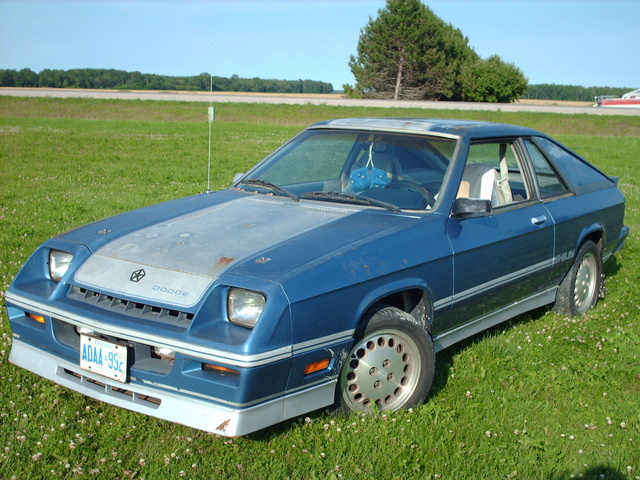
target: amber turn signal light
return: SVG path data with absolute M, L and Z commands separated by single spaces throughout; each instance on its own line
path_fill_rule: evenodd
M 203 364 L 202 367 L 203 370 L 209 372 L 214 372 L 219 373 L 223 375 L 233 375 L 238 376 L 240 372 L 222 366 L 210 364 Z
M 45 322 L 45 320 L 43 316 L 36 315 L 31 313 L 28 313 L 27 316 L 39 323 L 42 324 L 46 323 Z
M 315 362 L 311 363 L 306 366 L 304 371 L 304 375 L 308 375 L 315 372 L 325 369 L 329 366 L 330 360 L 329 358 Z

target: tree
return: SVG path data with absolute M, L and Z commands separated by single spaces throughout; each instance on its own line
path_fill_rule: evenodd
M 362 29 L 357 48 L 357 56 L 350 56 L 349 66 L 357 82 L 355 87 L 344 85 L 345 91 L 355 96 L 401 99 L 424 99 L 455 98 L 460 96 L 458 75 L 464 63 L 476 60 L 479 56 L 468 46 L 468 40 L 456 29 L 444 22 L 419 0 L 388 0 L 385 9 L 379 10 L 377 19 L 371 21 Z
M 485 60 L 480 59 L 466 67 L 462 75 L 462 96 L 463 100 L 476 102 L 509 103 L 521 97 L 527 90 L 527 81 L 522 71 L 513 64 L 503 62 L 498 55 L 494 55 Z
M 0 86 L 5 87 L 15 87 L 15 70 L 2 69 L 0 72 Z
M 17 72 L 15 79 L 15 87 L 38 87 L 38 75 L 28 68 L 24 68 Z
M 461 31 L 437 17 L 431 9 L 418 0 L 387 0 L 386 7 L 378 11 L 378 18 L 372 20 L 362 29 L 357 48 L 357 56 L 350 56 L 349 66 L 356 80 L 356 86 L 343 85 L 344 93 L 350 97 L 407 99 L 454 100 L 509 102 L 519 98 L 527 89 L 527 80 L 515 65 L 505 63 L 496 55 L 483 61 L 469 45 L 468 40 Z
M 39 84 L 41 87 L 58 88 L 63 88 L 66 77 L 66 72 L 62 70 L 58 70 L 44 69 L 39 74 Z
M 469 45 L 467 37 L 463 36 L 462 32 L 450 25 L 446 24 L 442 31 L 442 38 L 439 40 L 438 47 L 443 58 L 443 81 L 441 87 L 442 98 L 450 100 L 461 100 L 462 96 L 462 73 L 467 65 L 479 61 L 480 57 L 477 54 Z

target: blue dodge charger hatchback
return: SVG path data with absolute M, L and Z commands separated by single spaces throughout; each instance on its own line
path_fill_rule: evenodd
M 603 263 L 622 247 L 629 230 L 623 223 L 625 203 L 616 181 L 543 133 L 527 128 L 484 122 L 414 118 L 390 119 L 354 118 L 315 123 L 244 174 L 237 175 L 230 189 L 181 199 L 104 219 L 48 239 L 28 260 L 5 295 L 13 334 L 11 362 L 84 395 L 135 411 L 223 435 L 240 436 L 334 403 L 345 411 L 395 410 L 419 404 L 428 394 L 434 377 L 437 351 L 524 312 L 547 305 L 565 315 L 582 315 L 603 293 Z

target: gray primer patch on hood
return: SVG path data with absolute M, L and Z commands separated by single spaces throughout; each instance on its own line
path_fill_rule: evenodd
M 298 203 L 261 196 L 242 198 L 176 218 L 172 222 L 153 225 L 117 239 L 100 248 L 76 273 L 75 281 L 89 288 L 186 307 L 195 305 L 218 275 L 233 264 L 248 257 L 296 236 L 331 222 L 355 211 L 302 202 Z

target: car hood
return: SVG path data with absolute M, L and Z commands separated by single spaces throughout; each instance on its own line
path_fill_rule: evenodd
M 89 289 L 143 301 L 160 302 L 182 308 L 195 305 L 219 276 L 236 268 L 241 274 L 273 279 L 327 253 L 363 239 L 379 235 L 380 231 L 402 222 L 403 215 L 309 202 L 293 202 L 288 199 L 254 195 L 237 197 L 232 200 L 202 208 L 128 232 L 99 247 L 75 273 L 74 282 Z M 278 251 L 277 261 L 271 262 L 270 252 Z M 248 270 L 247 265 L 257 266 Z M 268 263 L 267 267 L 256 267 Z

